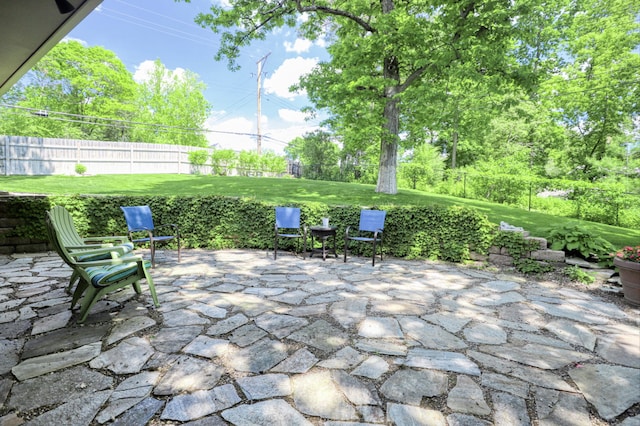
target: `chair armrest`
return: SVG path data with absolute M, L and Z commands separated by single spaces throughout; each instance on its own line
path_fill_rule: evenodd
M 107 249 L 115 246 L 111 243 L 106 243 L 104 244 L 94 244 L 72 245 L 65 245 L 64 247 L 68 250 L 77 250 L 98 249 Z
M 137 239 L 134 234 L 142 233 L 146 234 L 147 237 L 152 238 L 153 236 L 153 231 L 148 229 L 144 229 L 140 228 L 142 229 L 137 229 L 130 231 L 129 230 L 130 237 L 130 241 Z
M 148 228 L 134 228 L 129 231 L 129 233 L 136 232 L 149 232 L 152 230 Z
M 125 236 L 97 236 L 95 237 L 91 237 L 83 238 L 83 241 L 88 244 L 92 242 L 96 242 L 109 243 L 113 242 L 122 243 L 129 242 L 129 238 Z
M 116 246 L 99 248 L 87 249 L 71 249 L 67 247 L 66 248 L 70 255 L 74 257 L 89 255 L 98 254 L 108 253 L 113 252 L 117 252 L 121 255 L 125 254 L 124 250 L 120 247 Z
M 345 238 L 348 238 L 351 226 L 347 226 L 347 228 L 345 230 Z
M 130 256 L 125 256 L 114 259 L 110 259 L 93 261 L 77 261 L 76 265 L 83 268 L 97 266 L 109 266 L 118 264 L 131 263 L 139 263 L 144 261 L 143 257 L 139 255 L 134 255 Z
M 177 224 L 160 224 L 162 225 L 157 225 L 156 224 L 155 229 L 166 227 L 171 227 L 175 229 L 177 235 L 178 231 L 179 233 L 179 228 Z

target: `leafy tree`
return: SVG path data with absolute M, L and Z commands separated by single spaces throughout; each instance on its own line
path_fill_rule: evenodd
M 61 42 L 39 61 L 35 66 L 2 100 L 19 108 L 5 109 L 1 111 L 0 130 L 4 134 L 120 141 L 132 140 L 148 142 L 202 146 L 207 146 L 207 140 L 201 129 L 211 107 L 203 96 L 204 84 L 191 72 L 178 73 L 169 71 L 158 60 L 148 79 L 139 85 L 135 83 L 131 74 L 113 52 L 100 47 L 84 47 L 78 41 Z
M 302 161 L 302 153 L 304 146 L 304 139 L 301 137 L 296 137 L 290 141 L 284 149 L 285 154 L 288 159 L 292 161 Z
M 340 151 L 338 146 L 333 142 L 331 134 L 321 130 L 317 130 L 300 137 L 296 138 L 284 149 L 288 156 L 294 160 L 300 160 L 303 164 L 303 176 L 310 179 L 329 180 L 334 180 L 338 179 L 340 174 L 339 165 L 339 157 Z
M 237 163 L 238 159 L 238 155 L 234 150 L 230 149 L 217 149 L 212 152 L 211 156 L 212 172 L 221 176 L 225 176 L 229 174 L 230 171 L 234 169 Z
M 495 105 L 499 103 L 501 96 L 496 85 L 491 83 L 488 78 L 480 77 L 473 79 L 465 77 L 462 72 L 457 79 L 455 75 L 444 81 L 444 88 L 434 91 L 432 87 L 424 86 L 417 88 L 415 98 L 404 103 L 410 105 L 407 115 L 408 127 L 411 131 L 409 141 L 414 139 L 435 144 L 448 158 L 447 163 L 451 169 L 472 164 L 477 161 L 484 146 L 484 139 L 489 131 L 487 123 L 496 111 Z M 421 132 L 425 137 L 420 137 Z
M 405 161 L 401 162 L 400 167 L 400 176 L 405 179 L 410 183 L 412 189 L 423 188 L 430 185 L 434 185 L 440 181 L 443 177 L 444 165 L 442 158 L 439 151 L 435 146 L 427 144 L 423 144 L 414 148 L 406 157 Z
M 287 171 L 287 162 L 285 157 L 278 155 L 271 151 L 264 151 L 260 157 L 260 161 L 261 169 L 265 172 L 272 175 L 276 175 L 284 173 Z
M 190 163 L 194 168 L 197 174 L 200 173 L 203 166 L 206 165 L 209 155 L 208 151 L 204 150 L 197 150 L 189 152 L 188 157 Z
M 145 123 L 136 126 L 132 137 L 136 140 L 146 142 L 207 147 L 208 143 L 206 137 L 201 130 L 211 108 L 204 96 L 205 85 L 200 81 L 198 76 L 190 71 L 180 72 L 168 70 L 158 59 L 147 79 L 140 84 L 137 100 L 137 121 Z
M 548 161 L 550 150 L 564 145 L 566 139 L 564 129 L 551 119 L 549 112 L 538 103 L 523 99 L 492 119 L 487 126 L 487 131 L 482 148 L 479 152 L 478 159 L 482 161 L 498 161 L 505 160 L 510 161 L 529 171 L 541 176 L 544 175 L 544 168 Z
M 241 176 L 251 176 L 256 174 L 260 169 L 260 156 L 254 151 L 244 151 L 244 150 L 239 153 L 238 158 L 238 171 Z
M 597 179 L 601 177 L 597 164 L 606 157 L 612 140 L 628 131 L 633 124 L 633 119 L 640 114 L 638 83 L 640 79 L 640 56 L 634 50 L 640 46 L 640 23 L 637 18 L 640 13 L 640 3 L 623 0 L 585 0 L 576 3 L 569 15 L 573 16 L 566 40 L 562 46 L 566 64 L 542 85 L 548 108 L 556 112 L 557 119 L 563 123 L 569 135 L 569 142 L 564 148 L 562 156 L 572 171 L 580 173 L 584 179 Z
M 52 137 L 62 136 L 101 140 L 121 140 L 127 138 L 127 128 L 118 125 L 119 121 L 129 119 L 134 109 L 135 83 L 130 73 L 114 53 L 101 47 L 85 47 L 75 40 L 57 44 L 48 54 L 43 57 L 21 81 L 18 89 L 9 95 L 14 105 L 43 111 L 40 118 L 27 114 L 14 113 L 12 117 L 2 125 L 3 132 L 10 134 Z M 52 113 L 45 115 L 44 111 L 64 112 L 64 115 Z M 99 120 L 94 117 L 104 118 Z
M 441 74 L 454 61 L 471 64 L 479 71 L 498 69 L 504 51 L 508 46 L 509 33 L 514 12 L 513 3 L 506 0 L 484 0 L 476 2 L 427 1 L 407 2 L 392 0 L 382 0 L 378 2 L 352 1 L 346 2 L 293 0 L 276 2 L 264 2 L 260 0 L 237 0 L 231 2 L 231 8 L 213 5 L 208 14 L 200 14 L 195 18 L 199 24 L 216 32 L 226 28 L 221 37 L 221 46 L 216 55 L 216 59 L 227 58 L 232 69 L 237 68 L 235 60 L 240 55 L 240 48 L 248 45 L 254 40 L 265 39 L 269 32 L 283 26 L 296 26 L 302 13 L 306 18 L 299 26 L 299 31 L 310 40 L 328 34 L 332 42 L 328 49 L 332 58 L 330 62 L 321 64 L 300 84 L 307 89 L 316 107 L 327 108 L 343 125 L 357 123 L 362 129 L 377 129 L 372 133 L 361 133 L 358 143 L 377 139 L 380 145 L 378 175 L 376 192 L 393 194 L 397 192 L 396 169 L 400 129 L 400 107 L 401 95 L 415 85 L 432 83 L 431 79 L 422 81 L 428 76 Z

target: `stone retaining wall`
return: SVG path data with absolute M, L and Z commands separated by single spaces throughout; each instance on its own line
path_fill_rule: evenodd
M 10 195 L 0 193 L 0 254 L 6 255 L 15 253 L 38 252 L 43 252 L 50 249 L 48 239 L 45 235 L 37 238 L 17 237 L 12 235 L 16 228 L 26 224 L 27 219 L 20 217 L 17 212 L 10 210 L 8 202 Z
M 548 249 L 547 241 L 545 238 L 528 236 L 528 232 L 524 232 L 525 240 L 534 241 L 538 243 L 539 249 L 529 252 L 528 258 L 539 261 L 554 264 L 558 264 L 565 263 L 566 260 L 564 251 L 554 250 Z M 505 247 L 500 247 L 494 246 L 489 249 L 488 261 L 494 264 L 504 266 L 513 266 L 513 258 Z

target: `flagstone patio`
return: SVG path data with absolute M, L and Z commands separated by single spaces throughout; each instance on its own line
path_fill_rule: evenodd
M 386 258 L 372 267 L 368 258 L 304 259 L 283 252 L 275 262 L 270 252 L 249 250 L 185 250 L 180 264 L 172 252 L 158 253 L 158 266 L 152 271 L 161 305 L 155 310 L 147 293 L 140 297 L 126 288 L 96 304 L 84 325 L 76 324 L 65 289 L 71 272 L 55 253 L 0 256 L 0 425 L 195 425 L 491 425 L 640 425 L 640 310 L 613 300 L 615 296 L 588 289 L 443 263 Z

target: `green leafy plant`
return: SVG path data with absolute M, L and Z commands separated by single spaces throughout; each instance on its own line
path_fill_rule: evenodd
M 494 238 L 493 245 L 506 249 L 510 256 L 517 258 L 527 257 L 530 252 L 538 248 L 538 243 L 534 241 L 526 240 L 521 232 L 499 231 Z
M 80 175 L 82 175 L 87 172 L 87 168 L 85 165 L 78 163 L 75 166 L 75 172 Z
M 581 282 L 585 284 L 591 284 L 595 281 L 595 277 L 577 266 L 565 267 L 564 274 L 572 280 L 575 281 Z
M 550 230 L 548 235 L 548 239 L 551 243 L 550 248 L 554 250 L 563 250 L 567 255 L 579 257 L 588 260 L 594 260 L 606 264 L 610 264 L 611 260 L 610 253 L 614 252 L 614 248 L 609 242 L 602 238 L 594 235 L 592 231 L 586 229 L 574 224 L 570 224 Z
M 222 176 L 227 176 L 236 167 L 238 159 L 238 154 L 231 149 L 217 149 L 212 152 L 211 157 L 212 173 Z
M 524 274 L 540 274 L 546 272 L 550 272 L 554 270 L 553 266 L 550 265 L 543 262 L 534 260 L 529 258 L 522 258 L 514 261 L 514 265 L 518 271 Z
M 507 253 L 513 257 L 513 265 L 518 271 L 524 274 L 537 274 L 553 270 L 552 266 L 539 261 L 534 260 L 529 257 L 530 252 L 539 249 L 539 242 L 525 239 L 522 233 L 518 232 L 504 231 L 499 231 L 494 238 L 493 245 L 499 247 L 506 249 Z
M 189 152 L 188 157 L 190 163 L 193 167 L 195 173 L 200 174 L 202 167 L 207 163 L 209 156 L 208 151 L 204 150 L 197 150 Z

